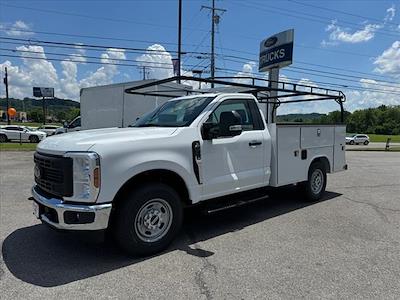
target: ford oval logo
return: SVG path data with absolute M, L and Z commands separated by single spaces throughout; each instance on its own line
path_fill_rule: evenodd
M 36 178 L 40 179 L 41 175 L 41 171 L 39 167 L 36 165 L 34 169 L 34 174 Z
M 272 37 L 268 38 L 264 43 L 265 48 L 266 47 L 270 47 L 276 44 L 278 40 L 277 37 Z

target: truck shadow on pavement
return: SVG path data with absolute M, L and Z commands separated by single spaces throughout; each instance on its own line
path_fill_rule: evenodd
M 16 278 L 31 284 L 44 287 L 53 287 L 99 275 L 127 266 L 133 265 L 142 261 L 152 259 L 151 257 L 137 259 L 128 257 L 112 244 L 103 242 L 103 236 L 91 233 L 69 233 L 57 232 L 41 224 L 19 229 L 13 232 L 3 241 L 2 254 L 4 262 L 8 269 Z M 158 256 L 175 250 L 182 251 L 187 254 L 202 257 L 212 256 L 214 252 L 202 249 L 197 243 L 231 232 L 238 231 L 246 227 L 286 213 L 312 205 L 317 203 L 308 203 L 300 201 L 295 191 L 290 189 L 262 201 L 208 215 L 201 214 L 198 209 L 191 209 L 188 213 L 181 233 L 174 243 L 164 252 L 157 255 Z M 320 203 L 337 197 L 342 194 L 327 192 L 324 198 Z

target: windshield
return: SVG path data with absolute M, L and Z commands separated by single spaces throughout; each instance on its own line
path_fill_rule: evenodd
M 177 100 L 169 101 L 165 103 L 151 112 L 146 114 L 134 123 L 131 127 L 178 127 L 189 126 L 197 117 L 204 109 L 215 97 L 197 97 L 195 98 L 186 98 Z

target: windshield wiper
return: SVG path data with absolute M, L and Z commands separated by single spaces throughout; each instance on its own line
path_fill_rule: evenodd
M 134 126 L 137 127 L 164 127 L 158 124 L 142 124 L 140 125 Z

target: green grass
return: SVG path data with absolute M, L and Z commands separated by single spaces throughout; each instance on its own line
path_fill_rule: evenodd
M 18 143 L 0 143 L 0 151 L 35 151 L 36 149 L 37 144 L 35 143 L 22 143 L 21 145 Z
M 400 135 L 382 135 L 372 134 L 368 134 L 369 137 L 371 142 L 386 142 L 388 138 L 391 138 L 391 142 L 395 142 L 399 143 L 400 141 Z

